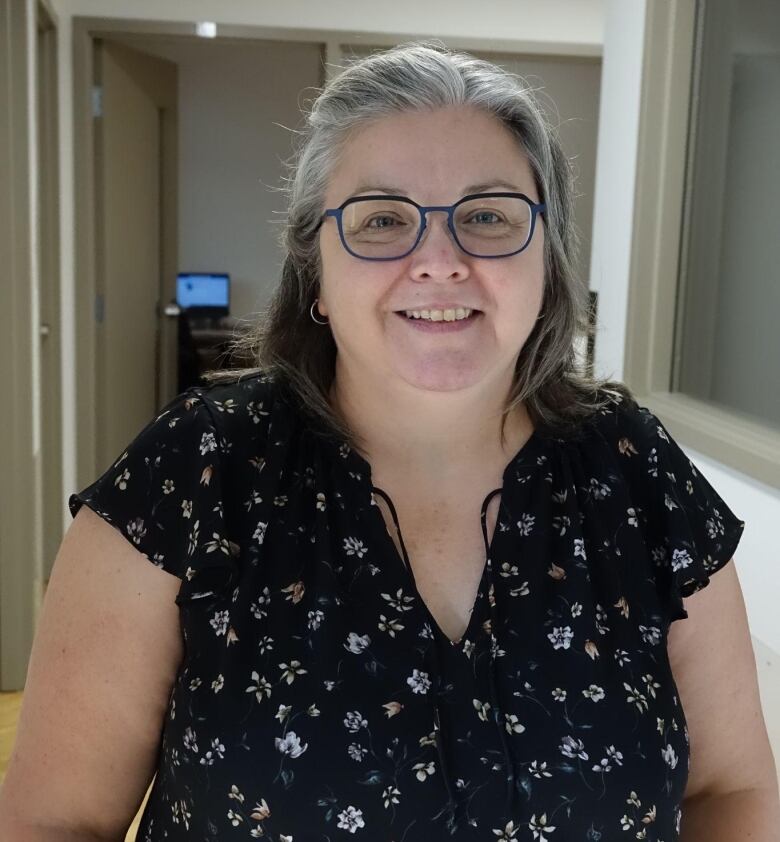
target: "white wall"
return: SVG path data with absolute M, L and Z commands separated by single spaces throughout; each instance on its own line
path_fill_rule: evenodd
M 488 40 L 498 49 L 521 43 L 535 46 L 538 52 L 558 52 L 564 44 L 566 53 L 599 54 L 603 38 L 603 12 L 605 0 L 486 0 L 478 3 L 454 3 L 450 0 L 395 0 L 390 3 L 368 3 L 361 0 L 330 0 L 326 3 L 315 0 L 290 0 L 278 3 L 267 0 L 60 0 L 60 5 L 74 15 L 191 22 L 208 20 L 223 24 L 237 24 L 314 30 L 326 33 L 385 33 L 402 37 L 435 36 L 449 39 Z
M 320 45 L 307 43 L 262 41 L 230 44 L 205 40 L 145 44 L 134 41 L 132 47 L 172 61 L 178 65 L 179 155 L 179 258 L 179 271 L 227 271 L 231 276 L 231 314 L 241 319 L 255 313 L 266 303 L 278 279 L 283 255 L 277 241 L 284 206 L 284 196 L 280 194 L 281 162 L 292 153 L 292 130 L 300 123 L 299 94 L 307 87 L 320 85 L 324 75 Z

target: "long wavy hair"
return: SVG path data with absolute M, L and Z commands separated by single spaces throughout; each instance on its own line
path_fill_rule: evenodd
M 281 277 L 268 305 L 247 332 L 234 338 L 229 351 L 253 363 L 255 367 L 211 371 L 202 376 L 206 383 L 234 381 L 263 371 L 278 381 L 308 418 L 314 433 L 347 443 L 365 456 L 365 448 L 329 403 L 329 391 L 334 377 L 337 348 L 329 327 L 314 322 L 309 311 L 319 293 L 320 269 L 318 224 L 322 214 L 327 183 L 347 139 L 362 126 L 385 116 L 413 110 L 428 110 L 456 106 L 474 106 L 499 119 L 512 134 L 529 161 L 541 202 L 545 202 L 544 289 L 541 316 L 518 354 L 512 385 L 502 414 L 501 440 L 509 413 L 524 402 L 533 424 L 548 434 L 564 437 L 574 434 L 584 421 L 610 403 L 637 403 L 628 388 L 621 382 L 595 379 L 576 355 L 576 341 L 592 342 L 594 335 L 586 283 L 574 272 L 578 238 L 573 218 L 574 178 L 572 166 L 564 154 L 556 130 L 546 118 L 534 91 L 523 79 L 491 63 L 429 41 L 407 43 L 352 61 L 320 90 L 309 108 L 284 180 L 288 211 L 281 236 L 285 254 Z

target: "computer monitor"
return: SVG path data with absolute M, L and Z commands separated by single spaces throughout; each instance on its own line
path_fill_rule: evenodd
M 176 300 L 179 307 L 190 312 L 194 315 L 223 316 L 229 314 L 230 278 L 228 273 L 204 272 L 179 272 L 177 278 L 177 293 Z

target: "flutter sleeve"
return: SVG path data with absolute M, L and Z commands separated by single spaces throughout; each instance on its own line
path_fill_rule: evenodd
M 181 605 L 191 600 L 211 596 L 228 588 L 236 573 L 237 547 L 226 538 L 222 488 L 224 483 L 219 435 L 211 411 L 196 386 L 172 399 L 139 433 L 110 467 L 90 485 L 69 497 L 69 508 L 73 518 L 85 504 L 112 526 L 136 549 L 152 563 L 183 581 L 175 602 Z
M 745 527 L 745 522 L 737 516 L 673 438 L 658 418 L 646 407 L 639 406 L 628 425 L 628 432 L 620 443 L 620 452 L 630 457 L 634 466 L 634 483 L 642 486 L 638 498 L 643 499 L 646 509 L 647 540 L 651 551 L 657 588 L 669 614 L 669 622 L 689 618 L 682 599 L 706 587 L 712 575 L 723 567 L 732 559 Z

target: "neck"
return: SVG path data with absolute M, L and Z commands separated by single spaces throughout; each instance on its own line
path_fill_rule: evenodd
M 378 475 L 391 476 L 424 485 L 463 477 L 501 476 L 506 465 L 533 432 L 533 425 L 524 405 L 515 408 L 506 419 L 503 442 L 501 438 L 501 415 L 510 384 L 480 384 L 472 388 L 448 392 L 420 390 L 403 383 L 392 389 L 385 382 L 356 383 L 338 370 L 330 391 L 331 406 L 354 433 L 372 467 L 375 483 Z

